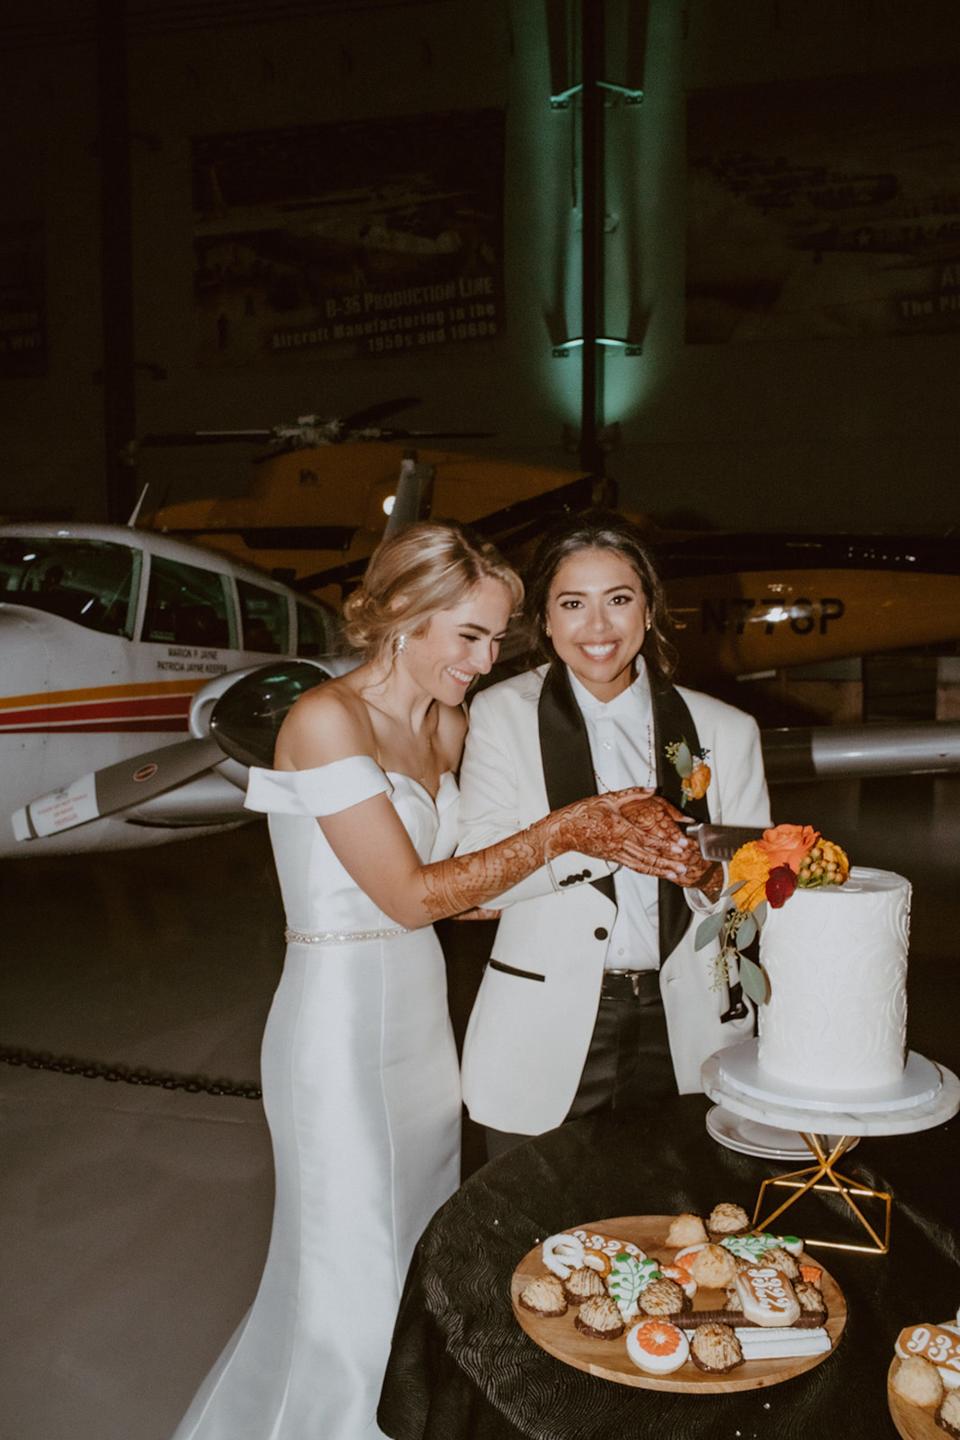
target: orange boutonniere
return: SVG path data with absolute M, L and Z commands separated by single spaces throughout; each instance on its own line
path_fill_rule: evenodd
M 697 800 L 704 797 L 711 781 L 712 773 L 707 761 L 710 753 L 708 749 L 692 750 L 685 740 L 668 743 L 665 747 L 665 754 L 680 778 L 683 798 L 682 807 L 690 800 Z

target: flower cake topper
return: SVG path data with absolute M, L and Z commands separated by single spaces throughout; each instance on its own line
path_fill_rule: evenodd
M 741 988 L 755 1003 L 764 1003 L 769 997 L 769 981 L 763 969 L 742 953 L 758 934 L 769 907 L 780 909 L 798 888 L 818 888 L 829 885 L 843 885 L 849 876 L 849 859 L 839 845 L 824 839 L 810 826 L 783 824 L 764 831 L 762 839 L 746 843 L 735 852 L 729 866 L 730 887 L 723 893 L 733 899 L 732 909 L 709 916 L 699 925 L 695 937 L 695 948 L 700 949 L 719 936 L 718 981 L 729 978 L 728 957 L 738 956 Z
M 664 750 L 667 758 L 674 767 L 681 780 L 682 797 L 681 808 L 685 807 L 688 800 L 697 800 L 704 797 L 712 777 L 710 766 L 706 763 L 710 753 L 708 749 L 693 750 L 684 739 L 666 744 Z

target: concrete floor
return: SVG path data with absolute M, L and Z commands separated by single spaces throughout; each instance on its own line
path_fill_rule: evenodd
M 4 1278 L 0 1349 L 0 1440 L 167 1440 L 200 1379 L 252 1298 L 267 1242 L 272 1186 L 269 1142 L 257 1100 L 141 1086 L 0 1064 L 0 1253 Z M 264 828 L 258 825 L 222 836 L 129 854 L 10 863 L 0 879 L 3 921 L 3 995 L 0 1044 L 92 1061 L 257 1083 L 259 1037 L 282 959 L 282 916 Z M 960 778 L 785 787 L 775 797 L 776 818 L 809 821 L 848 847 L 856 862 L 897 868 L 914 881 L 910 1035 L 912 1047 L 959 1069 L 956 943 L 960 907 L 954 859 L 960 844 Z M 474 976 L 460 974 L 454 994 L 462 1012 Z

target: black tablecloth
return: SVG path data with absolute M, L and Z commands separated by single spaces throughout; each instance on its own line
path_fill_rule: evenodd
M 511 1311 L 510 1278 L 517 1263 L 539 1239 L 582 1222 L 636 1214 L 708 1213 L 717 1201 L 737 1201 L 751 1211 L 761 1180 L 793 1167 L 743 1156 L 715 1144 L 703 1126 L 709 1102 L 697 1094 L 668 1101 L 653 1112 L 581 1120 L 541 1137 L 477 1171 L 431 1222 L 417 1249 L 403 1297 L 379 1410 L 380 1427 L 395 1440 L 620 1440 L 639 1435 L 668 1440 L 707 1436 L 808 1440 L 821 1435 L 867 1440 L 896 1435 L 886 1404 L 886 1377 L 896 1335 L 905 1324 L 953 1317 L 960 1302 L 960 1248 L 954 1228 L 960 1192 L 960 1120 L 913 1136 L 864 1139 L 839 1168 L 895 1196 L 890 1254 L 885 1257 L 830 1250 L 813 1251 L 841 1285 L 848 1307 L 847 1327 L 835 1353 L 815 1369 L 775 1387 L 723 1395 L 674 1394 L 624 1386 L 573 1369 L 543 1352 L 518 1326 Z M 802 1235 L 859 1239 L 853 1220 L 838 1214 L 836 1197 L 810 1194 L 785 1215 L 783 1230 Z

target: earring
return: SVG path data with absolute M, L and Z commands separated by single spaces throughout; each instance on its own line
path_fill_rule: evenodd
M 651 618 L 647 617 L 645 625 L 645 629 L 648 633 L 651 628 Z
M 549 623 L 544 623 L 544 632 L 547 638 L 551 638 L 552 632 L 551 627 Z
M 401 654 L 405 651 L 407 644 L 407 635 L 401 631 L 396 637 L 394 645 L 394 651 L 395 655 Z

